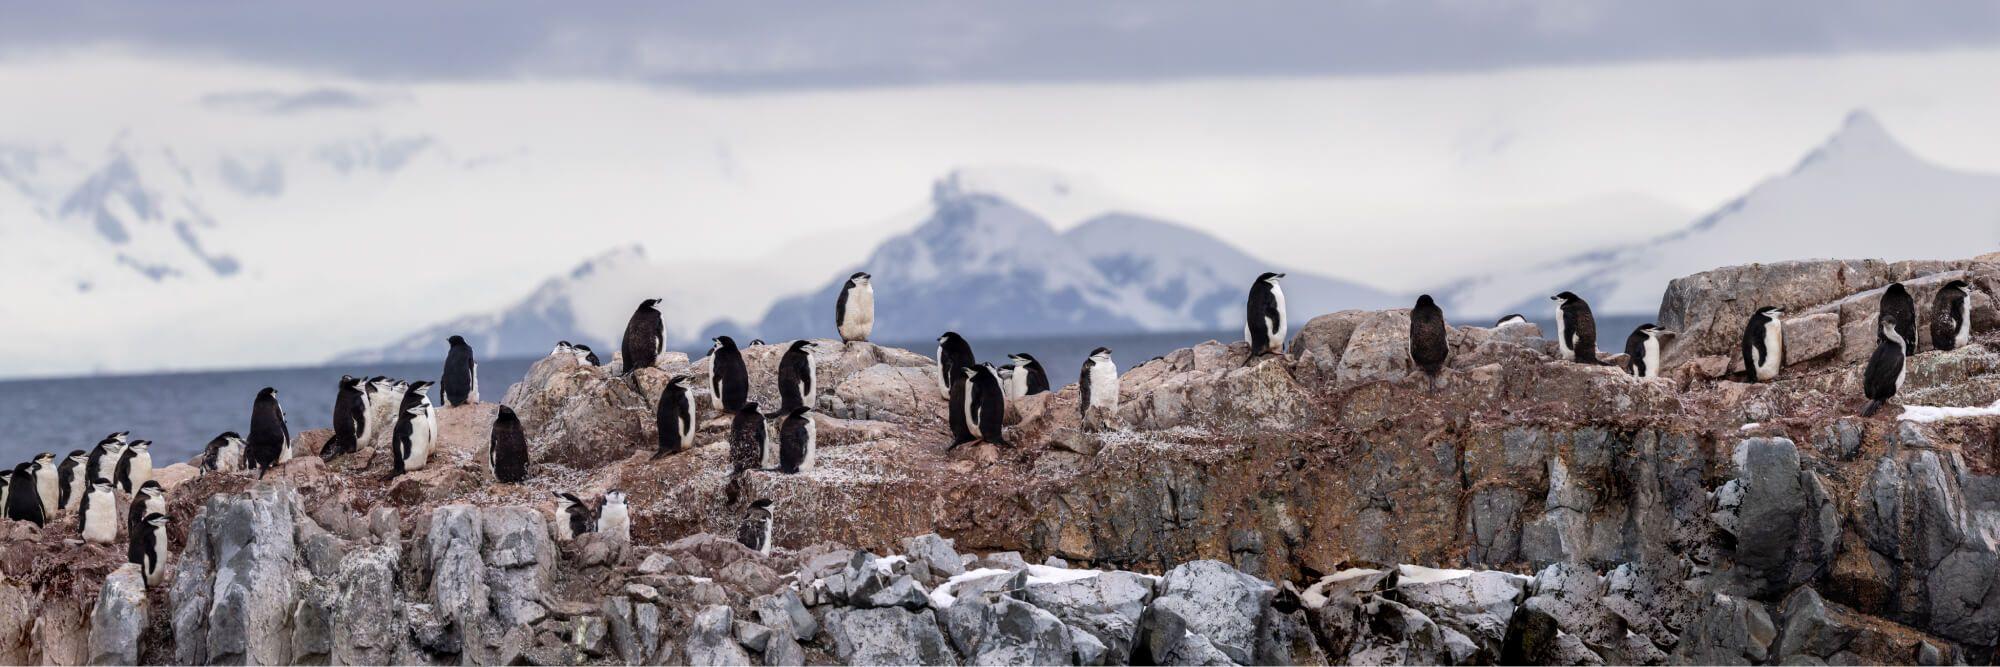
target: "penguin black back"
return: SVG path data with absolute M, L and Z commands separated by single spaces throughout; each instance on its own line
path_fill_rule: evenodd
M 454 335 L 448 339 L 449 348 L 439 383 L 442 398 L 448 406 L 458 406 L 476 400 L 477 388 L 477 365 L 473 349 L 462 336 Z
M 1884 321 L 1879 324 L 1878 344 L 1864 370 L 1863 377 L 1863 389 L 1865 398 L 1869 401 L 1860 416 L 1871 417 L 1882 405 L 1893 398 L 1899 391 L 1904 374 L 1906 359 L 1906 346 L 1892 322 Z
M 740 351 L 731 337 L 725 335 L 714 338 L 710 353 L 711 363 L 711 389 L 725 412 L 736 413 L 744 410 L 748 400 L 748 372 Z
M 781 401 L 780 412 L 787 413 L 797 407 L 812 407 L 816 402 L 816 371 L 812 354 L 817 349 L 816 344 L 809 340 L 793 341 L 779 361 L 777 376 Z
M 664 325 L 662 315 L 655 307 L 661 299 L 647 299 L 640 304 L 628 321 L 621 344 L 622 374 L 629 374 L 635 369 L 654 366 L 664 346 Z
M 1051 387 L 1045 370 L 1036 358 L 1026 353 L 1020 353 L 1015 356 L 1017 360 L 1017 373 L 1026 373 L 1026 390 L 1025 395 L 1034 395 L 1050 391 Z
M 991 363 L 967 367 L 968 404 L 971 411 L 967 414 L 968 423 L 980 440 L 999 446 L 1010 446 L 1004 437 L 1005 403 L 1005 392 L 1000 382 L 997 370 Z
M 60 464 L 58 468 L 59 498 L 58 507 L 65 509 L 73 507 L 80 500 L 80 492 L 86 485 L 82 483 L 84 470 L 87 464 L 88 452 L 78 449 L 69 453 Z
M 740 475 L 747 471 L 757 469 L 761 464 L 767 442 L 766 422 L 756 403 L 748 402 L 736 413 L 732 422 L 730 440 L 730 452 L 731 470 L 733 475 Z
M 684 448 L 692 444 L 692 435 L 695 428 L 695 409 L 690 391 L 686 384 L 688 376 L 676 376 L 671 378 L 663 390 L 657 407 L 656 422 L 659 440 L 654 459 L 678 453 Z
M 520 483 L 528 477 L 529 451 L 524 429 L 516 414 L 509 406 L 501 405 L 498 410 L 492 429 L 489 453 L 489 461 L 496 480 L 507 483 Z
M 365 380 L 343 375 L 340 382 L 332 413 L 333 436 L 322 448 L 320 454 L 322 459 L 328 460 L 358 450 L 358 440 L 367 416 Z
M 275 389 L 267 387 L 259 392 L 253 404 L 250 433 L 246 443 L 246 466 L 266 471 L 278 462 L 285 446 L 290 443 L 289 429 Z
M 1953 350 L 1968 342 L 1971 328 L 1970 285 L 1966 280 L 1954 280 L 1940 288 L 1934 296 L 1929 319 L 1933 349 L 1945 351 Z
M 1434 380 L 1443 369 L 1449 357 L 1448 330 L 1442 309 L 1437 306 L 1430 295 L 1424 294 L 1419 297 L 1410 313 L 1410 355 L 1417 368 Z
M 1558 346 L 1570 355 L 1575 362 L 1592 365 L 1604 364 L 1597 356 L 1597 335 L 1594 318 L 1587 302 L 1572 292 L 1564 291 L 1550 298 L 1559 304 L 1558 322 Z
M 1246 305 L 1246 340 L 1250 345 L 1251 357 L 1281 351 L 1284 341 L 1286 329 L 1286 309 L 1284 295 L 1279 283 L 1286 275 L 1282 273 L 1267 272 L 1260 275 L 1250 289 Z
M 32 521 L 39 526 L 45 524 L 46 518 L 37 489 L 35 477 L 36 464 L 32 462 L 24 462 L 17 465 L 9 476 L 7 487 L 9 491 L 5 509 L 7 518 L 19 521 Z
M 1907 289 L 1901 282 L 1889 284 L 1882 295 L 1879 304 L 1879 322 L 1892 325 L 1896 334 L 1903 340 L 1905 357 L 1915 356 L 1916 334 L 1916 315 L 1914 301 Z M 1886 339 L 1886 335 L 1877 333 L 1880 337 Z
M 812 468 L 816 457 L 816 424 L 810 407 L 799 406 L 787 411 L 779 427 L 780 446 L 778 468 L 781 473 L 795 474 Z
M 948 402 L 948 424 L 953 437 L 953 446 L 969 442 L 975 438 L 966 419 L 967 382 L 969 378 L 964 374 L 964 370 L 971 367 L 976 361 L 969 343 L 957 333 L 948 331 L 938 339 L 939 345 L 937 356 L 940 366 L 940 388 Z

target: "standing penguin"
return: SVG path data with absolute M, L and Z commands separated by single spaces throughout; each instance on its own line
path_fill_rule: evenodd
M 1529 322 L 1523 314 L 1515 313 L 1501 317 L 1493 324 L 1496 329 L 1512 325 L 1521 324 L 1528 324 Z
M 1859 415 L 1869 418 L 1886 402 L 1893 398 L 1899 391 L 1905 375 L 1906 345 L 1894 323 L 1885 319 L 1877 324 L 1880 331 L 1877 346 L 1864 370 L 1863 379 L 1863 390 L 1868 402 Z
M 726 335 L 714 338 L 709 356 L 711 360 L 711 390 L 723 412 L 734 413 L 747 409 L 749 383 L 747 369 L 740 352 L 732 338 Z
M 1251 358 L 1265 354 L 1282 353 L 1287 330 L 1285 297 L 1279 283 L 1286 274 L 1266 272 L 1260 275 L 1250 289 L 1246 309 L 1245 339 L 1250 343 Z
M 1409 354 L 1415 366 L 1426 375 L 1432 387 L 1436 387 L 1438 379 L 1450 355 L 1447 326 L 1442 310 L 1427 293 L 1419 296 L 1410 314 Z
M 643 301 L 630 318 L 624 332 L 621 347 L 622 367 L 621 374 L 628 374 L 639 368 L 654 366 L 660 353 L 664 350 L 664 325 L 662 315 L 655 307 L 662 300 L 655 298 Z
M 737 411 L 732 422 L 730 437 L 730 451 L 731 473 L 733 477 L 739 477 L 748 471 L 762 467 L 768 440 L 766 422 L 755 401 L 744 404 L 742 410 Z
M 133 526 L 128 538 L 128 562 L 140 565 L 147 587 L 159 586 L 165 571 L 164 565 L 169 553 L 167 525 L 170 519 L 162 513 L 149 513 Z
M 1972 321 L 1970 309 L 1970 284 L 1964 280 L 1952 280 L 1938 290 L 1934 298 L 1930 316 L 1931 339 L 1934 349 L 1945 351 L 1954 350 L 1967 344 L 1970 340 Z
M 246 447 L 245 440 L 234 431 L 227 431 L 213 439 L 205 446 L 202 461 L 203 471 L 226 472 L 234 472 L 243 468 Z
M 436 424 L 433 406 L 427 394 L 431 382 L 419 381 L 411 384 L 400 404 L 397 421 L 392 436 L 392 477 L 423 469 L 427 464 L 431 449 L 436 439 Z
M 35 487 L 45 520 L 53 520 L 58 514 L 60 507 L 60 493 L 61 489 L 57 459 L 53 453 L 44 452 L 37 455 L 32 461 L 36 464 L 35 475 Z
M 107 478 L 98 478 L 92 482 L 79 507 L 79 525 L 82 538 L 87 542 L 102 544 L 111 544 L 115 542 L 118 531 L 118 518 L 115 511 L 115 492 L 111 480 Z
M 143 520 L 149 514 L 164 513 L 166 509 L 166 491 L 157 481 L 151 481 L 135 490 L 129 502 L 126 523 L 128 541 L 143 531 Z
M 489 450 L 489 463 L 496 480 L 505 483 L 520 483 L 526 479 L 529 462 L 529 452 L 524 430 L 515 412 L 508 406 L 500 405 L 492 428 Z
M 843 342 L 867 341 L 872 332 L 874 320 L 874 297 L 872 289 L 872 277 L 867 272 L 855 272 L 843 285 L 836 303 L 836 325 Z
M 1916 355 L 1916 314 L 1914 300 L 1902 283 L 1898 282 L 1889 285 L 1881 296 L 1879 306 L 1879 322 L 1891 324 L 1899 338 L 1904 344 L 1904 357 Z
M 277 398 L 277 390 L 267 386 L 257 394 L 253 406 L 249 436 L 246 442 L 246 467 L 257 469 L 260 477 L 271 467 L 281 462 L 281 458 L 291 445 L 291 436 L 284 412 Z
M 738 542 L 745 547 L 764 555 L 769 555 L 773 547 L 772 537 L 774 522 L 773 502 L 769 499 L 759 499 L 751 504 L 739 524 L 737 535 Z
M 593 531 L 597 521 L 589 505 L 573 494 L 565 492 L 558 492 L 553 494 L 556 499 L 555 524 L 557 531 L 557 539 L 561 541 L 570 541 L 576 537 Z
M 333 407 L 332 420 L 333 435 L 322 447 L 320 455 L 323 460 L 330 460 L 344 454 L 355 452 L 366 428 L 368 416 L 368 384 L 366 380 L 342 375 Z
M 975 438 L 965 417 L 965 411 L 961 408 L 966 400 L 967 379 L 963 371 L 975 364 L 975 358 L 969 343 L 955 332 L 947 332 L 939 337 L 937 356 L 940 366 L 939 387 L 947 401 L 947 421 L 953 437 L 952 447 L 969 442 Z
M 59 486 L 58 509 L 65 512 L 73 510 L 80 501 L 87 486 L 84 481 L 83 474 L 87 467 L 88 455 L 85 450 L 73 450 L 60 465 L 58 469 L 58 482 Z
M 1777 376 L 1783 366 L 1783 310 L 1772 306 L 1765 306 L 1757 309 L 1749 318 L 1741 341 L 1741 352 L 1745 369 L 1745 376 L 1752 383 L 1770 381 Z
M 597 509 L 595 532 L 607 534 L 619 542 L 630 543 L 631 520 L 626 496 L 621 490 L 613 489 L 604 494 Z
M 35 476 L 39 465 L 31 461 L 21 463 L 16 466 L 8 479 L 7 487 L 9 491 L 5 504 L 6 518 L 18 521 L 32 521 L 39 526 L 45 524 L 47 520 L 37 488 Z
M 114 471 L 114 483 L 119 490 L 129 494 L 152 479 L 153 467 L 150 452 L 151 440 L 139 440 L 130 444 L 122 455 Z
M 1008 356 L 1016 370 L 1009 384 L 1008 396 L 1016 398 L 1044 393 L 1051 389 L 1044 367 L 1029 353 L 1018 353 Z
M 998 446 L 1012 446 L 1004 440 L 1005 389 L 1001 384 L 997 370 L 991 363 L 983 363 L 964 369 L 967 387 L 961 409 L 965 412 L 964 418 L 969 430 L 980 440 Z
M 810 407 L 799 406 L 786 413 L 780 425 L 778 433 L 780 444 L 777 471 L 787 474 L 795 474 L 814 469 L 816 460 L 816 423 Z
M 1639 325 L 1629 336 L 1625 344 L 1625 352 L 1631 360 L 1631 373 L 1636 377 L 1643 379 L 1658 377 L 1662 369 L 1662 354 L 1660 338 L 1667 331 L 1651 323 Z
M 85 479 L 94 481 L 99 478 L 111 478 L 127 444 L 122 434 L 114 434 L 104 439 L 92 449 L 85 467 Z
M 1595 322 L 1588 303 L 1573 293 L 1566 291 L 1549 298 L 1558 304 L 1559 311 L 1556 318 L 1557 340 L 1561 357 L 1571 359 L 1579 363 L 1591 365 L 1604 365 L 1597 355 Z
M 671 378 L 662 392 L 658 405 L 656 420 L 659 441 L 656 451 L 652 458 L 656 460 L 679 452 L 684 448 L 693 446 L 693 435 L 697 425 L 696 410 L 691 392 L 687 386 L 688 376 L 681 375 Z
M 391 378 L 378 376 L 369 380 L 366 406 L 367 410 L 362 434 L 358 440 L 358 444 L 373 447 L 377 446 L 382 434 L 392 428 L 396 420 L 395 409 L 400 403 L 407 384 Z
M 454 407 L 478 402 L 479 397 L 476 360 L 473 349 L 461 336 L 453 335 L 448 340 L 449 348 L 439 384 L 445 405 Z
M 817 402 L 817 378 L 813 354 L 818 348 L 812 340 L 799 340 L 793 342 L 779 360 L 777 376 L 781 400 L 780 413 L 787 412 L 799 407 L 814 407 Z
M 1119 382 L 1116 365 L 1112 358 L 1112 349 L 1105 347 L 1099 347 L 1092 351 L 1083 364 L 1079 377 L 1079 387 L 1081 394 L 1079 405 L 1082 425 L 1085 430 L 1102 430 L 1115 417 L 1118 402 Z
M 579 362 L 592 367 L 596 367 L 602 364 L 600 359 L 588 345 L 577 344 L 572 348 Z

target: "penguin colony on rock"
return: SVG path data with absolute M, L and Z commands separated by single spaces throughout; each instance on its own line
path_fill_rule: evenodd
M 60 459 L 45 452 L 0 474 L 0 505 L 7 518 L 44 524 L 61 513 L 78 513 L 81 538 L 89 543 L 112 544 L 119 534 L 118 493 L 130 497 L 124 524 L 129 562 L 140 565 L 149 585 L 158 585 L 168 555 L 166 490 L 154 479 L 150 443 L 120 431 Z M 717 335 L 709 352 L 711 402 L 732 420 L 727 434 L 730 504 L 740 502 L 750 472 L 797 474 L 812 471 L 816 462 L 817 342 L 792 341 L 777 362 L 779 408 L 768 416 L 749 397 L 749 371 L 733 338 Z M 333 407 L 333 435 L 320 452 L 326 460 L 353 453 L 388 428 L 392 476 L 426 468 L 439 436 L 429 382 L 342 376 Z M 1042 362 L 1027 353 L 1010 354 L 1004 367 L 978 361 L 966 338 L 948 330 L 937 339 L 938 389 L 948 402 L 949 448 L 979 442 L 1005 447 L 1006 401 L 1052 391 Z M 267 471 L 292 459 L 294 442 L 275 388 L 264 388 L 253 400 L 248 436 L 226 431 L 209 442 L 199 460 L 203 472 Z M 1878 306 L 1878 343 L 1863 372 L 1864 415 L 1871 416 L 1899 392 L 1918 332 L 1915 304 L 1906 287 L 1896 282 L 1885 289 Z M 564 542 L 595 531 L 629 542 L 633 519 L 625 492 L 613 489 L 591 503 L 570 492 L 554 493 L 556 532 Z M 1429 295 L 1420 295 L 1409 314 L 1409 360 L 1434 392 L 1448 373 L 1452 339 L 1443 311 Z M 1280 273 L 1264 273 L 1252 283 L 1245 306 L 1245 336 L 1252 358 L 1283 353 L 1288 324 Z M 1079 414 L 1084 430 L 1116 429 L 1120 376 L 1110 348 L 1098 347 L 1086 357 L 1079 374 Z M 653 460 L 691 450 L 701 413 L 688 375 L 670 377 L 656 402 L 657 445 Z M 1776 380 L 1784 363 L 1784 310 L 1766 305 L 1749 316 L 1740 342 L 1745 381 Z M 1553 297 L 1559 358 L 1582 364 L 1609 365 L 1598 357 L 1596 324 L 1587 301 L 1567 290 Z M 514 409 L 502 405 L 493 422 L 487 460 L 495 481 L 521 484 L 532 472 L 526 431 Z M 1956 279 L 1938 290 L 1929 311 L 1930 339 L 1936 350 L 1952 350 L 1967 344 L 1971 334 L 1971 286 Z M 621 376 L 656 364 L 666 345 L 659 299 L 646 299 L 629 319 L 620 347 Z M 858 271 L 841 288 L 835 306 L 835 325 L 843 344 L 868 341 L 876 319 L 872 276 Z M 471 344 L 454 334 L 437 384 L 447 407 L 479 402 L 477 365 Z M 1648 322 L 1634 329 L 1624 342 L 1628 372 L 1641 379 L 1660 378 L 1669 331 Z M 743 506 L 737 536 L 742 545 L 766 554 L 773 548 L 775 505 L 761 497 Z M 560 340 L 549 354 L 592 366 L 602 363 L 589 346 Z M 1529 323 L 1520 313 L 1496 320 L 1495 329 Z

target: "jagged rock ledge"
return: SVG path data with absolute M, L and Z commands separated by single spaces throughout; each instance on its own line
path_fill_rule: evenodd
M 705 363 L 673 355 L 627 379 L 554 357 L 538 363 L 504 400 L 521 414 L 538 460 L 526 485 L 493 484 L 481 466 L 493 405 L 441 410 L 443 442 L 435 467 L 386 483 L 379 443 L 331 465 L 306 456 L 261 482 L 167 467 L 178 554 L 169 583 L 134 597 L 118 551 L 63 543 L 74 521 L 8 529 L 0 572 L 0 661 L 73 664 L 135 656 L 145 662 L 890 662 L 1154 662 L 1989 663 L 2000 640 L 2000 418 L 1976 410 L 1949 420 L 1857 419 L 1859 365 L 1845 353 L 1864 334 L 1870 291 L 1902 279 L 1923 305 L 1944 274 L 1967 276 L 1984 295 L 2000 290 L 2000 266 L 1991 257 L 1959 262 L 1798 262 L 1719 269 L 1673 282 L 1659 319 L 1684 333 L 1669 346 L 1668 378 L 1638 381 L 1617 369 L 1558 362 L 1533 326 L 1453 328 L 1451 370 L 1438 390 L 1408 376 L 1405 311 L 1345 311 L 1311 319 L 1282 356 L 1249 361 L 1242 346 L 1207 343 L 1128 368 L 1115 433 L 1081 432 L 1073 387 L 1011 404 L 1013 448 L 969 447 L 948 453 L 932 361 L 900 350 L 834 342 L 821 360 L 820 469 L 794 476 L 752 473 L 750 491 L 778 501 L 777 554 L 761 557 L 711 534 L 733 534 L 739 510 L 725 499 L 725 420 L 706 413 L 695 450 L 651 461 L 653 398 L 675 373 L 705 378 Z M 1912 358 L 1905 402 L 1937 406 L 1988 406 L 2000 393 L 2000 337 L 1983 332 L 1969 348 Z M 1751 386 L 1722 379 L 1739 312 L 1767 302 L 1788 307 L 1799 356 L 1779 382 Z M 630 492 L 636 545 L 549 539 L 549 491 Z M 769 393 L 779 346 L 746 349 L 756 391 Z M 1981 332 L 2000 322 L 1989 298 L 1974 303 Z

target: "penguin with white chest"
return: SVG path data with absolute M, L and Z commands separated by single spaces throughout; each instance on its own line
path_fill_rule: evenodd
M 1494 327 L 1496 329 L 1512 325 L 1525 324 L 1530 324 L 1524 315 L 1517 313 L 1513 313 L 1500 318 L 1495 322 Z
M 629 374 L 638 368 L 651 367 L 657 363 L 658 355 L 665 349 L 663 316 L 655 307 L 662 299 L 653 298 L 643 301 L 633 313 L 625 329 L 621 346 L 622 374 Z
M 333 407 L 332 420 L 333 435 L 321 449 L 320 455 L 323 460 L 331 460 L 341 455 L 356 451 L 363 435 L 368 417 L 367 401 L 368 397 L 368 381 L 343 374 L 339 383 Z
M 1109 426 L 1115 418 L 1118 404 L 1119 382 L 1117 367 L 1112 357 L 1112 349 L 1105 347 L 1100 347 L 1093 350 L 1084 362 L 1079 377 L 1079 387 L 1081 395 L 1079 406 L 1081 422 L 1085 430 L 1101 430 Z
M 74 511 L 87 487 L 83 475 L 87 468 L 88 454 L 85 450 L 73 450 L 58 468 L 58 510 L 64 512 Z
M 150 450 L 151 440 L 139 440 L 130 444 L 122 455 L 114 471 L 114 482 L 120 491 L 130 494 L 152 479 L 153 465 Z
M 118 519 L 115 509 L 115 491 L 112 481 L 106 477 L 94 480 L 84 495 L 79 508 L 79 522 L 81 537 L 87 542 L 102 544 L 111 544 L 115 542 L 118 531 Z
M 751 504 L 740 521 L 737 533 L 737 539 L 740 544 L 762 555 L 769 555 L 774 545 L 772 539 L 774 524 L 773 500 L 768 499 L 759 499 Z
M 44 452 L 37 455 L 33 461 L 36 465 L 35 472 L 35 487 L 45 520 L 52 520 L 57 516 L 60 509 L 61 486 L 57 459 L 53 453 Z
M 473 349 L 462 336 L 454 335 L 448 339 L 449 348 L 439 383 L 441 397 L 447 406 L 455 407 L 478 402 L 479 398 L 477 364 Z
M 792 409 L 786 413 L 780 424 L 778 433 L 779 439 L 777 471 L 786 474 L 796 474 L 814 469 L 816 464 L 816 424 L 812 408 L 801 406 Z
M 965 370 L 977 363 L 969 343 L 957 333 L 949 331 L 939 337 L 937 355 L 940 368 L 939 387 L 947 402 L 947 421 L 953 437 L 951 448 L 976 439 L 964 417 L 966 413 L 961 407 L 966 400 L 967 380 Z
M 1783 346 L 1783 312 L 1779 307 L 1765 306 L 1757 309 L 1749 318 L 1741 341 L 1741 351 L 1746 377 L 1751 383 L 1771 381 L 1776 378 L 1782 368 L 1784 355 Z
M 157 481 L 149 481 L 134 492 L 129 502 L 126 520 L 126 535 L 129 540 L 144 530 L 143 520 L 149 514 L 164 513 L 166 509 L 166 491 Z
M 260 477 L 272 467 L 283 462 L 291 447 L 291 436 L 285 415 L 274 388 L 266 387 L 261 390 L 254 401 L 249 436 L 246 441 L 246 466 L 258 470 Z
M 1628 337 L 1625 344 L 1625 352 L 1630 360 L 1632 376 L 1642 379 L 1659 377 L 1663 357 L 1660 339 L 1667 331 L 1651 323 L 1639 325 Z
M 722 411 L 733 414 L 744 410 L 748 402 L 749 382 L 747 368 L 738 347 L 732 338 L 726 335 L 715 337 L 709 355 L 711 367 L 710 388 Z
M 625 493 L 615 489 L 606 492 L 601 501 L 596 513 L 596 521 L 595 532 L 607 534 L 619 542 L 630 543 L 631 519 Z
M 1036 358 L 1027 353 L 1017 353 L 1008 356 L 1016 372 L 1009 379 L 1008 392 L 1009 398 L 1020 398 L 1050 391 L 1050 384 L 1045 370 Z
M 1246 306 L 1246 320 L 1245 337 L 1250 346 L 1250 357 L 1283 352 L 1287 329 L 1285 295 L 1279 283 L 1286 274 L 1267 272 L 1260 275 L 1250 289 Z
M 7 485 L 8 491 L 5 506 L 6 519 L 20 521 L 31 521 L 39 526 L 45 524 L 47 519 L 37 487 L 36 472 L 39 467 L 34 461 L 18 463 L 9 477 Z
M 596 525 L 596 519 L 590 506 L 572 493 L 558 492 L 553 494 L 556 500 L 555 525 L 558 540 L 568 542 L 576 537 L 593 531 Z
M 163 513 L 154 512 L 147 514 L 135 523 L 128 539 L 128 562 L 140 565 L 147 588 L 158 586 L 162 581 L 169 552 L 169 541 L 167 527 L 170 519 Z
M 1908 357 L 1916 355 L 1916 316 L 1914 300 L 1903 283 L 1897 282 L 1889 285 L 1881 296 L 1878 306 L 1878 323 L 1892 326 L 1898 337 L 1904 344 L 1904 356 Z
M 866 342 L 871 335 L 874 322 L 874 297 L 872 287 L 872 276 L 865 272 L 855 272 L 843 285 L 836 303 L 836 323 L 838 332 L 844 342 Z
M 528 477 L 529 453 L 525 432 L 517 415 L 509 406 L 500 405 L 491 432 L 489 444 L 489 464 L 496 480 L 505 483 L 521 483 Z
M 1906 345 L 1894 323 L 1885 319 L 1877 324 L 1880 331 L 1877 346 L 1863 372 L 1863 390 L 1868 402 L 1860 413 L 1861 417 L 1870 417 L 1900 391 L 1906 371 Z
M 697 412 L 692 393 L 687 385 L 688 377 L 681 374 L 670 379 L 661 394 L 656 414 L 656 422 L 659 440 L 653 460 L 678 453 L 694 444 L 693 436 L 697 426 L 696 416 Z
M 111 479 L 128 443 L 122 434 L 114 434 L 101 441 L 91 450 L 84 469 L 84 479 L 93 481 L 99 478 Z
M 419 381 L 410 385 L 401 402 L 398 419 L 392 435 L 392 477 L 426 468 L 436 436 L 436 424 L 433 406 L 427 394 L 431 382 Z
M 963 401 L 958 407 L 964 414 L 964 420 L 976 440 L 999 446 L 1012 446 L 1004 439 L 1005 389 L 1002 385 L 996 368 L 991 363 L 982 363 L 964 369 L 967 389 L 963 394 Z
M 1557 303 L 1558 311 L 1556 320 L 1558 345 L 1561 358 L 1573 360 L 1578 363 L 1590 365 L 1601 365 L 1605 363 L 1597 358 L 1597 335 L 1594 318 L 1588 303 L 1572 292 L 1565 291 L 1549 298 Z
M 780 358 L 777 375 L 781 400 L 780 413 L 787 413 L 799 407 L 816 407 L 817 377 L 813 354 L 818 348 L 812 340 L 799 340 L 793 342 Z
M 1969 343 L 1972 329 L 1971 298 L 1971 286 L 1966 280 L 1952 280 L 1938 290 L 1934 297 L 1929 319 L 1933 348 L 1942 351 L 1955 350 Z
M 227 431 L 218 435 L 205 446 L 202 461 L 203 472 L 234 472 L 242 469 L 245 457 L 245 440 L 235 431 Z

